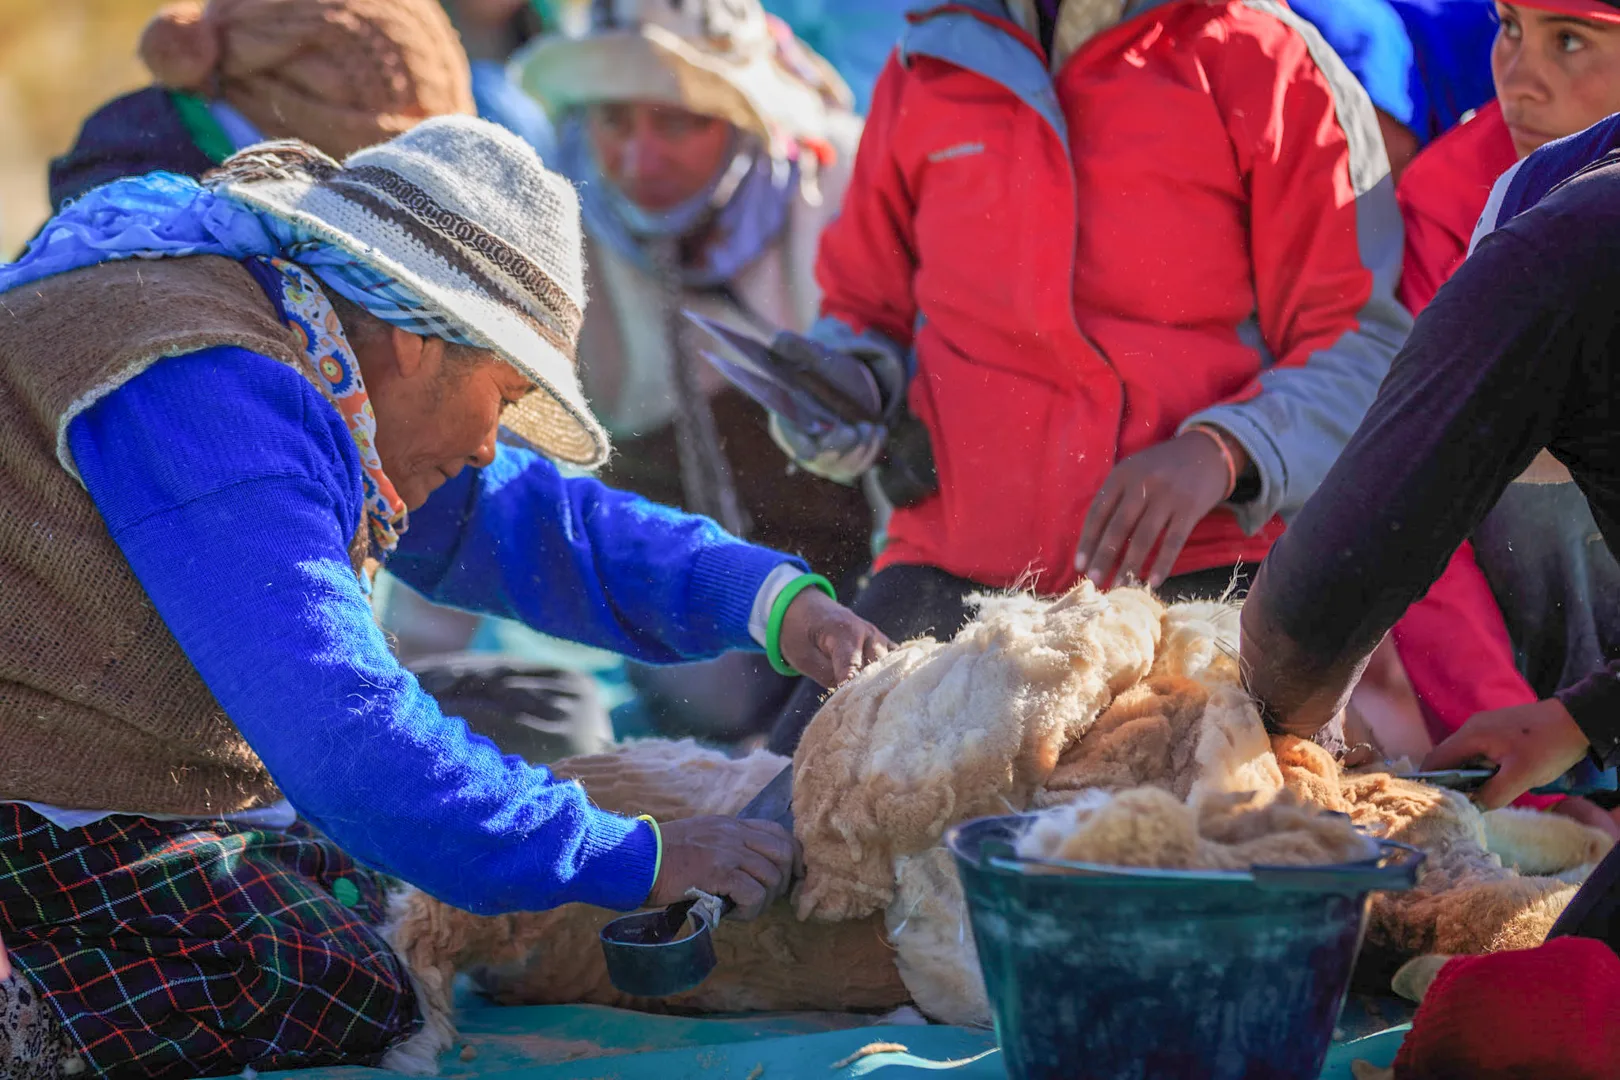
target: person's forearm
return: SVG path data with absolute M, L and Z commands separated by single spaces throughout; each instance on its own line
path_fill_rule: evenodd
M 1590 742 L 1592 755 L 1603 769 L 1620 765 L 1620 659 L 1595 672 L 1576 685 L 1556 694 Z
M 503 755 L 487 740 L 471 736 L 461 720 L 446 716 L 390 655 L 348 562 L 329 507 L 301 481 L 279 480 L 244 486 L 149 517 L 115 536 L 159 613 L 220 703 L 297 810 L 349 853 L 456 906 L 482 913 L 543 909 L 574 901 L 621 909 L 639 906 L 651 888 L 657 846 L 648 826 L 595 810 L 583 789 Z M 276 507 L 273 529 L 262 515 Z
M 1251 689 L 1290 727 L 1304 730 L 1321 721 L 1330 683 L 1347 678 L 1411 603 L 1424 594 L 1463 539 L 1471 533 L 1508 484 L 1550 438 L 1577 348 L 1558 339 L 1561 309 L 1542 294 L 1546 268 L 1514 246 L 1499 241 L 1487 244 L 1426 309 L 1362 425 L 1321 486 L 1273 548 L 1245 606 L 1245 645 Z
M 387 568 L 404 582 L 439 603 L 518 620 L 545 633 L 618 652 L 644 662 L 665 663 L 711 657 L 731 649 L 756 649 L 748 624 L 759 590 L 772 571 L 786 563 L 804 568 L 799 560 L 737 540 L 710 520 L 663 507 L 587 478 L 563 478 L 551 463 L 531 453 L 503 446 L 488 469 L 466 469 L 417 512 Z

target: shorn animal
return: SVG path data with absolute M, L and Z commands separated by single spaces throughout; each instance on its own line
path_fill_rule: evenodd
M 1053 602 L 1022 595 L 981 598 L 977 617 L 951 641 L 909 641 L 831 695 L 807 730 L 794 760 L 794 810 L 806 871 L 791 900 L 752 924 L 721 923 L 715 935 L 721 963 L 707 982 L 683 996 L 656 1002 L 630 1000 L 610 987 L 595 934 L 610 914 L 586 907 L 489 918 L 462 913 L 410 889 L 397 896 L 388 937 L 415 977 L 428 1024 L 384 1063 L 402 1071 L 428 1073 L 454 1038 L 449 985 L 464 970 L 499 1000 L 516 1003 L 584 1002 L 691 1012 L 792 1009 L 888 1010 L 909 1000 L 938 1021 L 983 1024 L 990 1019 L 959 884 L 941 838 L 950 825 L 982 814 L 1039 811 L 1043 822 L 1028 842 L 1120 861 L 1156 860 L 1163 865 L 1236 865 L 1255 852 L 1291 851 L 1298 862 L 1337 858 L 1361 840 L 1313 813 L 1336 810 L 1370 832 L 1422 847 L 1430 856 L 1415 892 L 1375 898 L 1368 940 L 1399 956 L 1490 951 L 1538 942 L 1609 843 L 1603 835 L 1560 816 L 1506 811 L 1481 814 L 1465 798 L 1379 773 L 1352 774 L 1314 743 L 1268 737 L 1238 678 L 1236 605 L 1198 602 L 1164 607 L 1145 589 L 1123 588 L 1103 594 L 1085 583 Z M 760 752 L 736 760 L 686 742 L 642 741 L 554 767 L 582 783 L 600 806 L 667 819 L 737 811 L 780 769 L 784 759 Z

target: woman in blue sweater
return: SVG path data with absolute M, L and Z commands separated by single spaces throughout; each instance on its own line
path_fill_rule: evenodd
M 579 786 L 505 756 L 440 709 L 396 663 L 369 613 L 368 574 L 380 562 L 427 597 L 659 663 L 752 648 L 832 686 L 887 649 L 881 634 L 827 598 L 827 585 L 791 558 L 735 540 L 713 524 L 560 472 L 549 456 L 589 468 L 608 452 L 572 371 L 583 298 L 577 199 L 519 139 L 478 120 L 438 118 L 339 165 L 300 143 L 267 144 L 236 157 L 203 184 L 162 173 L 90 191 L 51 221 L 21 260 L 0 274 L 0 638 L 0 930 L 15 973 L 0 989 L 0 1017 L 22 1001 L 51 1033 L 0 1031 L 0 1076 L 50 1075 L 76 1055 L 100 1076 L 201 1076 L 376 1058 L 419 1022 L 407 976 L 373 929 L 383 915 L 385 873 L 466 909 L 490 913 L 582 902 L 621 910 L 670 902 L 694 887 L 734 898 L 749 917 L 784 889 L 795 853 L 791 836 L 776 825 L 716 818 L 660 823 L 599 812 Z M 503 425 L 544 454 L 496 443 Z

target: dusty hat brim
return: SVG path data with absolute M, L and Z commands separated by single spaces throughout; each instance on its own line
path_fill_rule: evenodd
M 587 104 L 609 101 L 654 101 L 678 106 L 699 114 L 717 116 L 770 141 L 776 128 L 795 138 L 826 139 L 828 106 L 818 91 L 781 69 L 766 49 L 741 57 L 709 51 L 657 25 L 644 25 L 638 28 L 603 32 L 580 38 L 553 36 L 538 39 L 512 57 L 509 76 L 556 117 Z
M 589 409 L 577 376 L 573 357 L 552 340 L 567 337 L 564 329 L 540 325 L 497 301 L 451 261 L 436 253 L 420 234 L 379 216 L 328 186 L 306 177 L 229 183 L 224 190 L 235 199 L 262 208 L 348 252 L 371 267 L 392 276 L 472 341 L 492 351 L 533 382 L 538 389 L 502 414 L 502 423 L 535 448 L 564 462 L 588 468 L 600 467 L 609 457 L 609 438 Z

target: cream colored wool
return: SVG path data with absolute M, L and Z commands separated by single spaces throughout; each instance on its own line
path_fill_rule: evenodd
M 1193 602 L 1171 606 L 1165 613 L 1160 650 L 1155 659 L 1153 675 L 1188 678 L 1208 688 L 1209 697 L 1198 729 L 1193 774 L 1187 797 L 1194 800 L 1215 792 L 1255 792 L 1274 794 L 1282 789 L 1282 778 L 1258 711 L 1242 685 L 1238 656 L 1240 606 L 1225 602 Z
M 922 854 L 900 858 L 896 863 L 896 894 L 885 915 L 885 923 L 900 977 L 918 1008 L 934 1021 L 965 1026 L 987 1026 L 990 1022 L 990 1010 L 966 908 L 965 898 L 952 855 L 943 847 L 936 847 Z
M 889 1008 L 908 997 L 933 1019 L 987 1024 L 989 1011 L 959 882 L 940 839 L 946 827 L 973 816 L 1049 806 L 1025 842 L 1031 851 L 1102 863 L 1228 867 L 1265 863 L 1341 862 L 1364 854 L 1366 840 L 1317 810 L 1337 811 L 1368 832 L 1417 846 L 1430 855 L 1416 891 L 1373 897 L 1368 943 L 1404 957 L 1526 947 L 1542 938 L 1608 840 L 1568 819 L 1509 811 L 1484 816 L 1457 794 L 1375 773 L 1347 775 L 1325 749 L 1293 738 L 1268 739 L 1240 684 L 1235 656 L 1236 606 L 1223 604 L 1160 605 L 1141 589 L 1116 590 L 1105 597 L 1084 586 L 1054 603 L 1018 596 L 983 599 L 978 618 L 949 643 L 909 642 L 835 693 L 808 730 L 795 764 L 795 810 L 809 875 L 798 894 L 799 919 L 783 906 L 753 924 L 722 924 L 715 935 L 721 966 L 696 992 L 660 1004 L 627 1000 L 607 983 L 595 934 L 610 914 L 578 908 L 483 920 L 410 892 L 401 897 L 390 938 L 418 980 L 430 1024 L 413 1049 L 417 1066 L 451 1043 L 448 984 L 455 970 L 470 970 L 499 1000 L 524 1003 L 577 1001 L 699 1011 L 786 1008 Z M 648 741 L 557 764 L 607 809 L 669 818 L 736 811 L 776 774 L 784 760 L 761 752 L 736 761 L 688 743 Z M 1493 849 L 1527 870 L 1570 877 L 1525 877 L 1505 867 Z
M 945 645 L 926 638 L 905 645 L 835 692 L 808 727 L 795 756 L 794 810 L 807 874 L 795 898 L 800 916 L 836 920 L 866 915 L 887 905 L 895 894 L 894 861 L 935 846 L 949 825 L 974 816 L 1023 809 L 1051 774 L 1063 750 L 1083 734 L 1115 696 L 1145 676 L 1158 643 L 1162 607 L 1143 589 L 1119 589 L 1104 598 L 1088 581 L 1053 603 L 1018 597 L 982 600 L 979 615 Z
M 1076 792 L 1092 787 L 1115 790 L 1152 783 L 1186 800 L 1217 792 L 1278 792 L 1283 782 L 1257 709 L 1242 688 L 1236 658 L 1239 629 L 1237 604 L 1194 601 L 1165 610 L 1159 647 L 1148 679 L 1120 695 L 1082 740 L 1068 748 L 1034 804 L 1045 807 L 1065 802 Z
M 1021 856 L 1110 865 L 1182 869 L 1238 870 L 1257 865 L 1320 865 L 1359 860 L 1373 855 L 1371 842 L 1345 817 L 1325 813 L 1288 793 L 1268 801 L 1251 793 L 1210 795 L 1193 806 L 1160 787 L 1145 787 L 1122 792 L 1101 801 L 1090 800 L 1059 806 L 1041 813 L 1015 846 Z
M 1596 866 L 1612 845 L 1611 839 L 1598 830 L 1563 815 L 1516 808 L 1504 808 L 1483 814 L 1487 847 L 1504 865 L 1525 875 L 1565 874 L 1572 868 Z
M 1386 774 L 1340 775 L 1337 763 L 1322 748 L 1287 736 L 1275 739 L 1277 755 L 1290 789 L 1325 808 L 1348 812 L 1356 823 L 1372 833 L 1422 849 L 1428 857 L 1412 892 L 1374 894 L 1368 929 L 1368 944 L 1407 957 L 1430 953 L 1473 954 L 1539 945 L 1575 892 L 1578 883 L 1548 876 L 1520 876 L 1490 850 L 1485 816 L 1459 793 L 1398 779 Z M 1607 837 L 1571 834 L 1553 814 L 1543 816 L 1549 842 L 1544 856 L 1534 857 L 1534 864 L 1581 875 L 1582 865 L 1608 849 Z M 1559 854 L 1582 863 L 1554 867 Z M 1521 848 L 1529 846 L 1528 828 L 1517 832 Z M 1522 850 L 1516 856 L 1531 865 L 1532 855 Z

